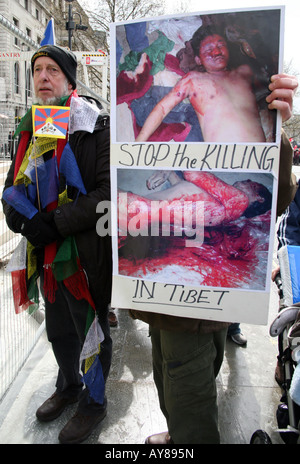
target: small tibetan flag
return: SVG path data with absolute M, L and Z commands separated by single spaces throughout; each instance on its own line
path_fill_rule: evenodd
M 33 105 L 32 109 L 33 115 L 33 135 L 36 137 L 43 137 L 66 138 L 69 121 L 70 113 L 70 107 L 50 106 L 37 106 Z

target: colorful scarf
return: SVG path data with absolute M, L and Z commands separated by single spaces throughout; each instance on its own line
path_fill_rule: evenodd
M 18 185 L 24 183 L 24 173 L 32 147 L 27 150 L 27 147 L 32 136 L 32 113 L 30 109 L 22 120 L 15 134 L 21 134 L 21 138 L 16 155 L 14 175 L 14 185 Z M 57 289 L 57 283 L 54 277 L 51 266 L 56 255 L 57 249 L 57 243 L 53 242 L 45 247 L 44 258 L 44 293 L 49 302 L 53 303 L 55 299 L 55 293 Z M 31 302 L 26 294 L 26 277 L 31 279 L 33 273 L 36 279 L 36 273 L 31 271 L 32 265 L 33 247 L 29 244 L 28 248 L 29 266 L 29 275 L 23 276 L 24 272 L 19 276 L 22 280 L 18 289 L 16 289 L 17 281 L 17 275 L 14 273 L 12 274 L 14 286 L 17 294 L 21 294 L 19 302 L 14 298 L 16 306 L 15 305 L 16 312 L 26 309 L 30 306 Z M 64 139 L 59 139 L 55 140 L 56 144 L 56 150 L 53 150 L 53 159 L 56 154 L 56 160 L 58 168 L 64 150 L 67 144 L 67 137 Z M 69 105 L 72 97 L 78 97 L 77 93 L 75 90 L 69 97 L 62 99 L 61 104 L 65 106 Z M 54 210 L 58 205 L 58 198 L 46 205 L 46 212 Z
M 42 208 L 49 212 L 53 210 L 58 206 L 69 200 L 65 191 L 62 195 L 58 195 L 58 181 L 57 173 L 63 174 L 66 180 L 66 184 L 77 188 L 82 194 L 86 194 L 86 192 L 76 160 L 67 139 L 56 139 L 38 138 L 34 146 L 34 163 L 40 157 L 41 161 L 36 169 L 29 169 L 33 146 L 29 143 L 32 133 L 32 118 L 29 111 L 20 124 L 22 136 L 16 155 L 13 186 L 4 191 L 3 198 L 18 211 L 30 219 L 39 211 L 34 207 L 38 195 Z M 27 248 L 27 265 L 22 269 L 12 270 L 15 307 L 17 313 L 28 308 L 33 303 L 28 296 L 28 289 L 33 287 L 31 280 L 37 280 L 36 262 L 34 252 L 34 248 L 28 241 Z M 60 276 L 71 293 L 78 299 L 86 299 L 95 311 L 95 306 L 89 291 L 86 277 L 79 260 L 74 238 L 70 237 L 74 243 L 72 254 L 68 257 L 74 261 L 76 269 L 71 275 L 69 274 L 64 278 Z M 44 256 L 44 295 L 50 303 L 54 303 L 58 280 L 53 274 L 53 264 L 58 252 L 57 243 L 53 242 L 45 247 Z M 42 155 L 49 151 L 53 151 L 52 158 L 44 163 Z M 63 104 L 69 105 L 72 97 L 78 97 L 75 90 L 68 98 L 64 98 Z M 69 239 L 62 243 L 61 248 L 69 247 Z M 37 179 L 40 175 L 42 180 L 40 187 Z M 26 186 L 29 193 L 24 192 Z M 31 174 L 35 171 L 35 175 Z

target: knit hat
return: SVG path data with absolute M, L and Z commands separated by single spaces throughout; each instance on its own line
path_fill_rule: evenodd
M 76 57 L 71 51 L 56 45 L 45 45 L 40 48 L 36 51 L 32 57 L 31 61 L 32 75 L 34 68 L 34 63 L 36 59 L 42 56 L 47 56 L 54 60 L 60 67 L 63 72 L 66 76 L 74 89 L 76 88 L 76 81 L 77 61 Z

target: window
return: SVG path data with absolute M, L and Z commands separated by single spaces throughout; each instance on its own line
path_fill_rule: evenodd
M 26 95 L 29 99 L 32 95 L 31 82 L 31 69 L 27 69 L 26 72 Z
M 15 27 L 19 28 L 19 21 L 15 18 L 13 18 L 13 23 Z M 15 35 L 14 40 L 14 44 L 17 46 L 19 46 L 19 40 Z
M 19 94 L 20 92 L 20 70 L 19 63 L 15 63 L 14 66 L 14 89 L 16 94 Z
M 19 115 L 20 111 L 19 108 L 16 107 L 15 110 L 15 118 L 14 131 L 14 133 L 17 128 L 20 122 L 21 118 L 20 113 Z

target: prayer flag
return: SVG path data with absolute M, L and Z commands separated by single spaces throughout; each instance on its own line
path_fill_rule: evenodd
M 68 142 L 62 152 L 59 168 L 59 173 L 64 175 L 66 180 L 66 184 L 73 187 L 77 188 L 79 192 L 83 194 L 87 193 L 83 183 L 80 171 L 74 154 Z
M 98 356 L 96 356 L 91 367 L 89 368 L 87 372 L 83 374 L 83 380 L 89 391 L 91 398 L 99 404 L 103 404 L 104 400 L 105 388 L 105 383 L 102 368 L 101 362 Z
M 54 157 L 44 163 L 40 164 L 36 169 L 32 169 L 30 175 L 33 183 L 28 186 L 33 185 L 34 189 L 33 190 L 39 189 L 39 195 L 41 203 L 41 207 L 44 209 L 53 202 L 57 201 L 58 195 L 59 186 L 57 162 L 56 157 Z M 30 188 L 28 188 L 30 194 L 30 198 L 34 201 L 35 197 Z
M 32 219 L 34 215 L 38 212 L 37 208 L 33 205 L 27 197 L 24 183 L 19 185 L 14 185 L 4 190 L 3 195 L 3 199 L 16 210 L 21 214 L 29 219 Z

